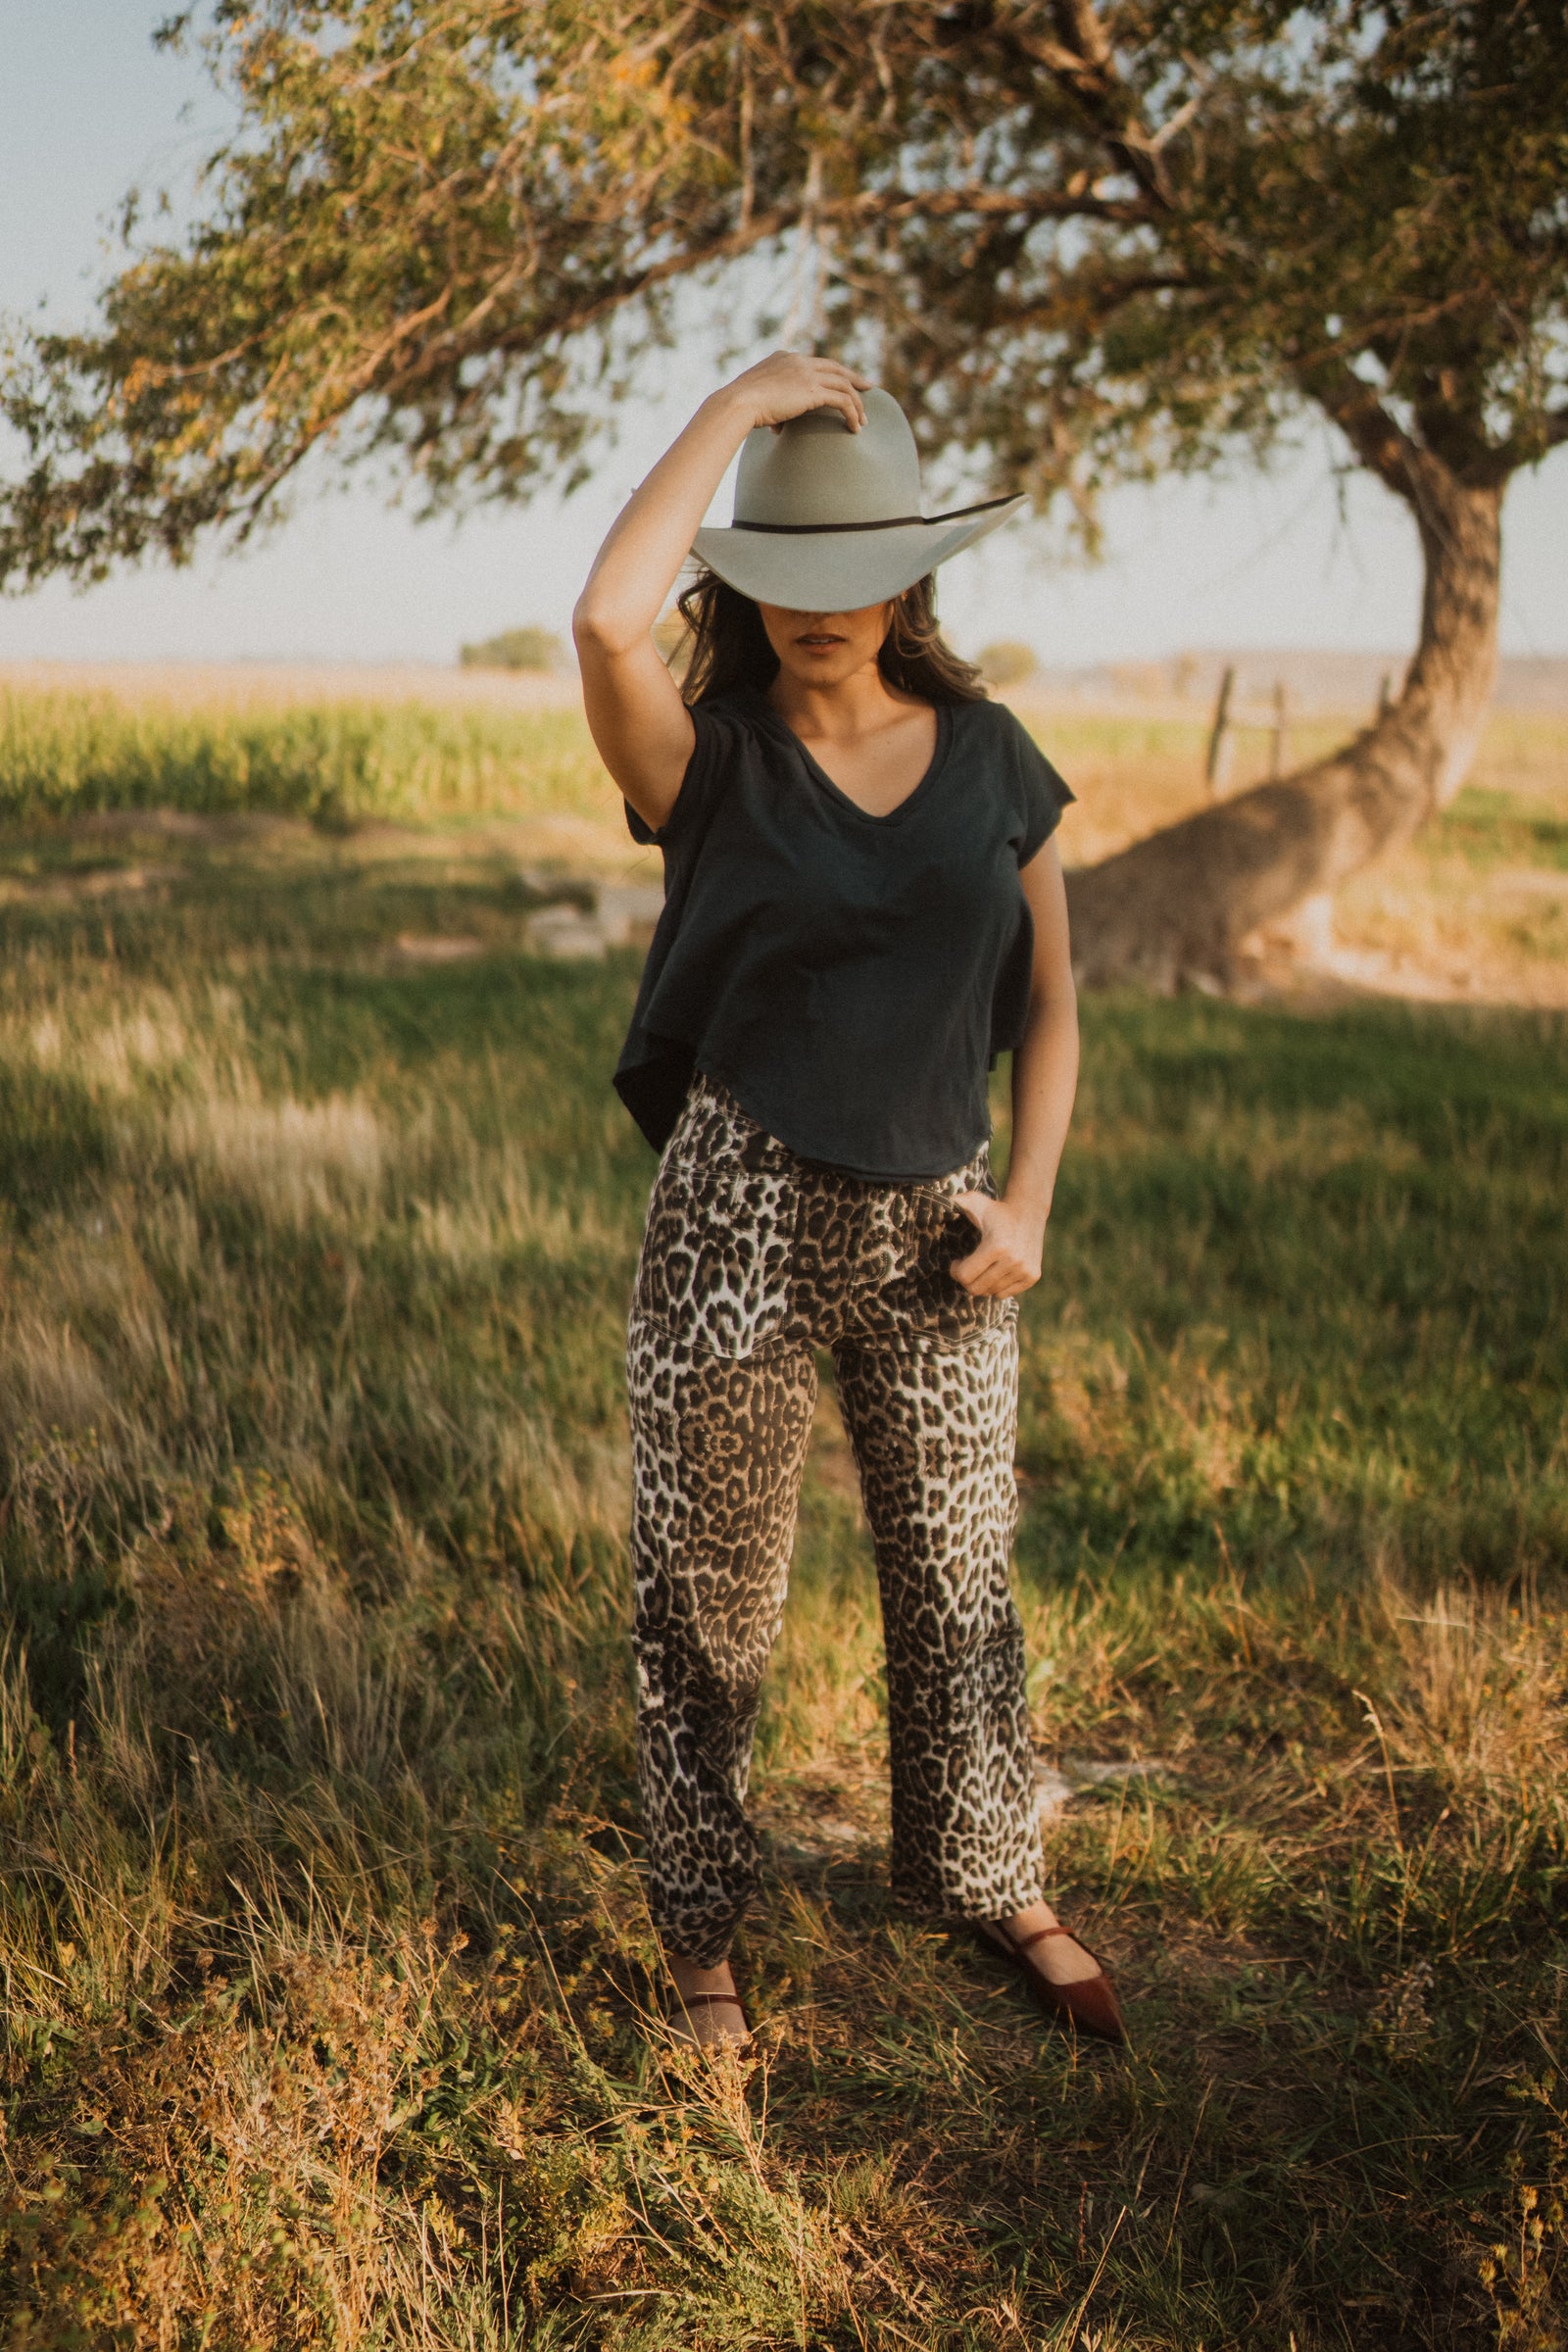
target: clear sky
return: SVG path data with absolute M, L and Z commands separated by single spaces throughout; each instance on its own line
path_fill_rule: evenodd
M 682 365 L 679 400 L 656 384 L 645 408 L 622 416 L 619 440 L 589 487 L 570 500 L 420 526 L 367 486 L 342 490 L 324 476 L 303 485 L 292 518 L 259 547 L 238 557 L 206 557 L 181 573 L 149 564 L 83 593 L 56 583 L 25 599 L 0 601 L 0 659 L 269 658 L 450 661 L 461 641 L 532 620 L 564 628 L 579 582 L 611 516 L 704 386 L 701 356 Z M 1400 649 L 1411 644 L 1420 599 L 1415 535 L 1400 506 L 1365 477 L 1336 477 L 1333 438 L 1322 430 L 1272 474 L 1120 493 L 1109 506 L 1109 560 L 1091 570 L 1063 564 L 1028 525 L 1013 525 L 944 571 L 942 605 L 950 634 L 969 652 L 995 637 L 1025 637 L 1049 660 L 1082 665 L 1215 645 Z M 153 54 L 149 34 L 173 0 L 0 0 L 0 312 L 80 321 L 108 267 L 107 229 L 125 188 L 180 181 L 222 125 L 222 106 L 192 60 Z M 1507 516 L 1502 643 L 1509 653 L 1568 655 L 1568 449 L 1511 489 Z

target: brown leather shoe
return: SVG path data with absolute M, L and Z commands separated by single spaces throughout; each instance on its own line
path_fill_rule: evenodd
M 1115 1991 L 1103 1968 L 1095 1976 L 1062 1985 L 1053 1981 L 1030 1955 L 1033 1947 L 1054 1936 L 1070 1936 L 1070 1931 L 1058 1924 L 1015 1939 L 1003 1922 L 977 1921 L 972 1924 L 985 1942 L 1014 1961 L 1034 2000 L 1047 2014 L 1076 2030 L 1112 2043 L 1125 2044 L 1126 2033 Z
M 683 1995 L 676 1988 L 667 2019 L 672 2037 L 697 2049 L 741 2051 L 747 2047 L 752 2037 L 752 2030 L 742 2002 L 737 1994 L 720 1992 L 694 1992 Z M 703 2042 L 693 2029 L 692 2011 L 716 2007 L 730 2007 L 738 2013 L 743 2031 L 739 2037 L 727 2037 L 715 2042 Z

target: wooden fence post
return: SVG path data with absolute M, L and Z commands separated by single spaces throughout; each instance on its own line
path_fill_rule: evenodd
M 1230 738 L 1230 709 L 1235 681 L 1235 665 L 1226 664 L 1220 685 L 1205 764 L 1205 781 L 1209 798 L 1217 800 L 1229 778 L 1232 749 Z
M 1288 716 L 1288 700 L 1286 686 L 1282 680 L 1277 680 L 1273 689 L 1273 723 L 1270 747 L 1270 781 L 1278 781 L 1284 771 Z

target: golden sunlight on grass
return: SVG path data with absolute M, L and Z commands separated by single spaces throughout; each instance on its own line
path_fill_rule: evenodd
M 169 893 L 192 856 L 216 865 L 269 853 L 310 868 L 347 835 L 356 865 L 447 867 L 500 859 L 535 875 L 657 881 L 657 859 L 633 848 L 584 728 L 575 677 L 435 669 L 335 669 L 274 664 L 71 666 L 22 663 L 0 673 L 0 808 L 31 828 L 0 872 L 0 904 L 113 904 Z M 1303 980 L 1429 1000 L 1568 1005 L 1568 722 L 1549 712 L 1499 710 L 1490 720 L 1470 788 L 1416 843 L 1349 883 L 1301 943 Z M 1074 786 L 1079 801 L 1060 838 L 1066 863 L 1088 864 L 1204 805 L 1205 713 L 1177 700 L 1052 698 L 1021 689 L 1008 697 Z M 1298 715 L 1287 748 L 1297 762 L 1328 752 L 1367 714 L 1322 710 Z M 1244 731 L 1229 790 L 1262 779 L 1270 757 L 1264 732 Z M 413 932 L 404 953 L 437 955 L 446 943 Z
M 1356 876 L 1339 892 L 1316 931 L 1303 934 L 1299 977 L 1426 1001 L 1492 1002 L 1568 1008 L 1568 719 L 1550 712 L 1500 710 L 1490 719 L 1470 783 L 1449 809 L 1407 847 Z M 1088 865 L 1207 804 L 1203 778 L 1205 727 L 1175 706 L 1096 710 L 1014 695 L 1009 698 L 1079 794 L 1080 805 L 1063 830 L 1063 861 Z M 1297 763 L 1326 754 L 1366 719 L 1363 712 L 1325 712 L 1293 727 L 1289 755 Z M 1267 772 L 1266 745 L 1247 737 L 1229 790 L 1262 780 Z
M 329 1209 L 334 1198 L 362 1205 L 374 1200 L 381 1187 L 385 1137 L 372 1104 L 335 1094 L 318 1102 L 233 1099 L 205 1094 L 178 1103 L 169 1123 L 169 1146 L 174 1159 L 202 1162 L 222 1185 L 255 1204 L 264 1216 L 299 1226 Z
M 1054 1897 L 1118 1975 L 1135 2028 L 1125 2055 L 1048 2033 L 990 1957 L 888 1900 L 885 1704 L 874 1573 L 841 1423 L 824 1394 L 757 1759 L 763 1891 L 738 1955 L 759 2047 L 745 2068 L 713 2073 L 671 2044 L 646 1905 L 631 1761 L 621 1330 L 653 1163 L 607 1087 L 637 974 L 635 949 L 567 964 L 534 953 L 516 825 L 613 826 L 577 735 L 508 737 L 507 818 L 484 803 L 470 742 L 419 724 L 368 741 L 407 817 L 166 828 L 167 880 L 115 898 L 71 878 L 150 857 L 131 807 L 105 832 L 44 810 L 7 833 L 0 1003 L 0 2299 L 14 2347 L 546 2348 L 1248 2352 L 1550 2352 L 1565 2328 L 1568 1438 L 1568 1115 L 1559 1016 L 1447 1005 L 1089 1002 L 1083 1096 L 1023 1344 L 1018 1580 Z M 1463 796 L 1409 870 L 1482 956 L 1499 873 L 1557 874 L 1564 811 L 1546 755 Z M 1040 721 L 1107 841 L 1157 753 L 1175 808 L 1192 747 L 1080 712 Z

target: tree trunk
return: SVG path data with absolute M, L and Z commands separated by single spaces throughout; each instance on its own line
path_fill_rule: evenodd
M 1164 992 L 1193 982 L 1226 985 L 1239 974 L 1243 942 L 1264 926 L 1278 925 L 1306 900 L 1330 892 L 1381 853 L 1405 841 L 1457 792 L 1474 757 L 1494 676 L 1502 484 L 1469 485 L 1429 461 L 1409 493 L 1426 559 L 1421 641 L 1398 699 L 1375 724 L 1328 759 L 1172 825 L 1067 880 L 1075 969 L 1085 985 L 1135 979 Z

